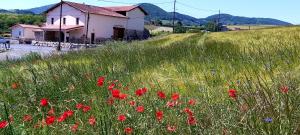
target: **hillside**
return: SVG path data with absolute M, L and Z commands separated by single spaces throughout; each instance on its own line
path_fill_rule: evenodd
M 41 135 L 58 134 L 141 134 L 149 135 L 166 134 L 186 134 L 190 135 L 199 134 L 241 134 L 245 135 L 262 134 L 300 134 L 299 125 L 300 112 L 299 108 L 300 86 L 300 36 L 300 27 L 283 27 L 281 28 L 247 31 L 215 33 L 175 34 L 160 36 L 146 41 L 122 42 L 108 42 L 104 47 L 73 52 L 44 59 L 32 55 L 23 60 L 0 63 L 0 99 L 5 102 L 0 104 L 0 134 L 37 134 Z M 4 110 L 4 103 L 8 106 Z M 9 120 L 14 122 L 6 124 Z
M 221 14 L 221 22 L 225 25 L 291 25 L 291 23 L 286 22 L 275 19 L 267 18 L 252 18 L 236 16 L 231 15 L 227 14 Z M 140 6 L 145 9 L 145 11 L 149 14 L 146 18 L 146 19 L 149 23 L 149 21 L 161 20 L 166 23 L 170 24 L 172 20 L 173 16 L 173 12 L 168 12 L 157 6 L 152 4 L 146 3 L 141 3 Z M 180 21 L 185 25 L 203 25 L 210 21 L 215 21 L 218 17 L 218 15 L 213 15 L 206 18 L 197 18 L 187 15 L 179 13 L 176 13 L 176 19 Z M 3 12 L 15 13 L 26 14 L 32 14 L 32 13 L 36 14 L 40 14 L 47 10 L 52 6 L 55 4 L 50 4 L 52 5 L 41 6 L 43 7 L 38 7 L 30 9 L 22 10 L 15 10 L 7 11 L 3 10 L 2 12 L 0 9 L 0 13 Z

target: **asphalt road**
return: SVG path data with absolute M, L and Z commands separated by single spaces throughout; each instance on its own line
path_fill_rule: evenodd
M 19 59 L 33 52 L 39 53 L 42 57 L 49 56 L 52 54 L 57 52 L 55 47 L 44 47 L 28 45 L 20 44 L 12 44 L 10 50 L 0 53 L 0 61 L 4 61 L 8 59 L 11 60 L 15 59 Z M 64 48 L 63 47 L 62 51 L 69 51 L 68 49 Z M 2 49 L 5 47 L 2 45 L 0 45 L 1 49 Z

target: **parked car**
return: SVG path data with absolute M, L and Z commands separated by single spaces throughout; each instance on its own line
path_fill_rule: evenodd
M 6 39 L 2 37 L 0 37 L 0 44 L 9 44 L 10 43 L 9 39 Z

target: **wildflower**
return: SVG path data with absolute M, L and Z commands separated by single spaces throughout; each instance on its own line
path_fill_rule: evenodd
M 165 93 L 161 92 L 163 91 L 159 91 L 158 90 L 157 95 L 160 99 L 165 99 L 166 97 Z
M 46 121 L 47 126 L 48 125 L 52 125 L 55 121 L 56 117 L 55 119 L 55 116 L 47 116 Z
M 113 83 L 108 86 L 108 90 L 111 90 L 109 91 L 113 90 L 114 86 L 115 88 L 115 84 Z
M 122 122 L 126 120 L 126 116 L 122 114 L 123 115 L 119 115 L 118 118 L 118 120 Z
M 97 82 L 97 86 L 99 86 L 99 87 L 103 86 L 105 79 L 105 77 L 99 77 Z
M 89 119 L 89 124 L 93 126 L 96 124 L 96 120 L 94 116 L 91 116 Z
M 71 130 L 72 132 L 76 132 L 79 126 L 79 123 L 75 123 L 72 127 L 71 125 Z
M 176 127 L 174 126 L 172 126 L 168 125 L 167 128 L 168 131 L 171 132 L 175 132 L 176 131 Z
M 125 134 L 131 134 L 133 131 L 133 129 L 129 127 L 126 127 L 124 130 Z
M 168 101 L 166 105 L 168 106 L 166 107 L 175 107 L 176 103 L 177 102 L 172 101 Z
M 119 95 L 119 99 L 126 99 L 127 98 L 127 94 L 121 93 Z
M 114 102 L 114 100 L 112 97 L 108 98 L 107 103 L 107 104 L 112 105 Z
M 68 118 L 69 117 L 73 116 L 74 112 L 75 111 L 69 110 L 68 110 L 64 112 L 64 116 L 65 114 Z
M 0 124 L 0 129 L 3 129 L 8 126 L 9 123 L 8 122 L 4 120 L 5 121 L 1 121 Z
M 18 89 L 19 88 L 19 84 L 15 82 L 13 84 L 12 82 L 11 88 L 14 89 Z
M 144 112 L 144 107 L 142 106 L 138 106 L 136 109 L 136 111 L 141 113 Z
M 193 116 L 193 113 L 190 108 L 185 108 L 184 111 L 186 113 L 190 116 Z
M 120 93 L 121 92 L 117 89 L 111 91 L 113 97 L 115 98 L 119 98 Z
M 189 116 L 187 120 L 188 125 L 195 125 L 197 122 L 195 118 L 196 117 L 190 116 Z
M 54 108 L 52 108 L 48 111 L 48 115 L 55 115 L 55 111 Z
M 231 90 L 228 90 L 229 97 L 234 98 L 234 100 L 237 96 L 236 93 L 237 91 L 233 89 L 229 89 Z
M 43 97 L 40 101 L 40 105 L 43 107 L 47 106 L 48 104 L 48 99 L 44 98 Z
M 67 116 L 67 115 L 64 114 L 59 117 L 57 119 L 58 122 L 62 122 L 66 120 Z
M 135 106 L 136 102 L 135 101 L 131 101 L 129 102 L 130 106 Z
M 188 104 L 193 106 L 194 105 L 196 104 L 196 100 L 194 99 L 190 99 L 188 102 Z
M 79 104 L 76 104 L 76 108 L 79 109 L 81 109 L 85 106 L 81 103 L 77 103 Z
M 180 97 L 181 96 L 177 93 L 173 93 L 175 94 L 172 94 L 172 100 L 175 101 L 179 99 Z
M 160 121 L 163 119 L 163 111 L 157 111 L 156 114 L 156 118 L 159 122 Z
M 10 114 L 9 117 L 9 121 L 10 123 L 14 122 L 14 119 L 12 114 Z
M 24 115 L 23 117 L 23 121 L 26 122 L 30 122 L 32 120 L 32 116 L 30 115 Z
M 282 86 L 280 89 L 280 90 L 283 94 L 287 94 L 289 90 L 289 87 L 287 86 Z
M 265 118 L 264 121 L 268 123 L 270 123 L 274 120 L 272 118 L 268 117 L 269 118 Z
M 136 90 L 135 94 L 138 96 L 142 96 L 143 95 L 147 92 L 147 88 L 141 88 L 137 90 Z
M 91 110 L 91 107 L 89 106 L 83 106 L 82 111 L 85 113 Z

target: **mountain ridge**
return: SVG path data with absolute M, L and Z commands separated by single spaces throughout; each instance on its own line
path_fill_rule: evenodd
M 221 14 L 220 22 L 225 25 L 294 25 L 290 23 L 276 19 L 269 18 L 247 17 L 239 16 L 235 16 L 228 14 Z M 137 5 L 141 6 L 149 15 L 144 19 L 148 22 L 158 20 L 162 20 L 168 23 L 172 21 L 173 16 L 173 12 L 168 12 L 157 6 L 153 4 L 147 3 L 141 3 Z M 219 15 L 218 14 L 209 16 L 205 18 L 196 18 L 191 16 L 176 12 L 175 15 L 177 20 L 181 22 L 185 25 L 191 26 L 192 25 L 203 25 L 207 23 L 212 21 L 216 21 Z M 49 4 L 51 5 L 47 5 L 39 7 L 29 9 L 19 10 L 20 9 L 8 10 L 0 9 L 0 13 L 6 13 L 27 14 L 40 14 L 52 7 L 55 4 Z

